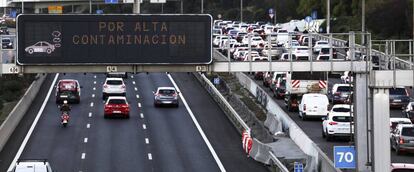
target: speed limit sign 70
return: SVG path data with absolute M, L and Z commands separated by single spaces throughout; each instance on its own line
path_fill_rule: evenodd
M 355 147 L 353 146 L 334 146 L 334 156 L 335 168 L 340 168 L 353 169 L 356 167 L 355 158 Z

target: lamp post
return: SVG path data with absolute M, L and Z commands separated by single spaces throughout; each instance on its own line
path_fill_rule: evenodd
M 327 23 L 326 28 L 326 33 L 329 34 L 330 32 L 330 0 L 327 0 L 327 8 L 326 6 L 327 10 L 327 14 L 326 19 Z
M 243 0 L 240 0 L 240 22 L 243 22 L 243 9 L 242 11 L 243 7 Z
M 361 27 L 362 27 L 361 30 L 363 34 L 362 37 L 361 42 L 363 46 L 365 43 L 365 33 L 364 35 L 365 31 L 365 0 L 362 0 L 362 12 Z
M 204 13 L 204 9 L 202 8 L 204 8 L 203 4 L 204 6 L 204 2 L 205 1 L 201 0 L 201 13 L 203 14 Z

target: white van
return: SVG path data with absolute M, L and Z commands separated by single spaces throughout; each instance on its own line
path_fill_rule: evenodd
M 299 115 L 304 121 L 308 118 L 318 118 L 325 117 L 328 115 L 329 103 L 328 97 L 324 94 L 314 93 L 307 93 L 309 94 L 304 94 L 301 101 L 300 100 L 299 109 Z

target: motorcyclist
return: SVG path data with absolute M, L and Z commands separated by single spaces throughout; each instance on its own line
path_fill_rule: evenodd
M 62 106 L 61 104 L 60 110 L 61 112 L 65 112 L 68 113 L 71 109 L 71 107 L 69 105 L 67 100 L 64 100 Z

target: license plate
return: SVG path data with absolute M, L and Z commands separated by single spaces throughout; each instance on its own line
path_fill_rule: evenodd
M 399 99 L 395 99 L 394 102 L 401 102 L 401 100 Z
M 113 111 L 113 113 L 121 113 L 121 111 Z
M 173 102 L 171 101 L 163 101 L 163 103 L 169 104 Z
M 60 97 L 63 98 L 67 98 L 69 96 L 65 95 L 61 95 Z

